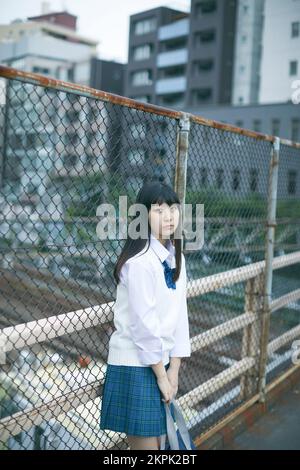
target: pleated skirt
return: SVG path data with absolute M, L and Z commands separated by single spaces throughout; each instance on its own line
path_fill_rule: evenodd
M 100 416 L 100 429 L 105 430 L 111 430 L 131 435 L 148 436 L 159 436 L 166 433 L 166 416 L 164 404 L 162 400 L 163 396 L 157 384 L 157 379 L 151 366 L 144 367 L 107 364 L 103 388 L 102 402 Z M 170 364 L 169 362 L 165 367 L 166 371 Z

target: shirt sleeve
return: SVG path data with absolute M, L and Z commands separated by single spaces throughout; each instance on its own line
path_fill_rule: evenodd
M 191 347 L 189 331 L 189 325 L 187 304 L 186 289 L 187 279 L 186 274 L 185 259 L 183 254 L 182 270 L 183 272 L 183 284 L 184 286 L 181 301 L 179 316 L 179 320 L 177 324 L 174 337 L 175 341 L 174 347 L 170 350 L 170 357 L 191 357 Z
M 138 262 L 129 262 L 127 272 L 127 282 L 129 305 L 130 330 L 132 337 L 137 349 L 140 360 L 144 365 L 149 365 L 158 363 L 162 360 L 163 354 L 163 346 L 161 336 L 161 330 L 160 321 L 156 307 L 155 284 L 155 278 L 150 267 Z

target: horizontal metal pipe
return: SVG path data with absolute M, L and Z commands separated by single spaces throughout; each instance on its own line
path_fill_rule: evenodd
M 276 137 L 274 136 L 238 127 L 231 124 L 227 124 L 190 113 L 178 111 L 160 106 L 142 102 L 122 96 L 95 89 L 91 87 L 47 77 L 39 74 L 23 71 L 6 66 L 0 64 L 0 76 L 4 78 L 11 79 L 33 84 L 44 87 L 75 94 L 86 97 L 100 100 L 146 112 L 175 119 L 180 119 L 188 116 L 192 122 L 221 130 L 226 131 L 264 141 L 275 142 Z M 300 149 L 300 142 L 293 142 L 286 139 L 282 139 L 282 144 L 295 148 Z

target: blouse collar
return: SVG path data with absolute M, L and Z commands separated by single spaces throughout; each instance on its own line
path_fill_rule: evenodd
M 168 240 L 166 247 L 151 233 L 150 236 L 150 246 L 155 252 L 158 256 L 160 258 L 161 262 L 164 262 L 168 257 L 173 258 L 175 254 L 175 248 L 170 240 Z

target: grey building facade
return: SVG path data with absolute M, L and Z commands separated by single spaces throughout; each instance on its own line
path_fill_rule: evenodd
M 186 107 L 186 111 L 206 118 L 215 120 L 258 132 L 277 136 L 285 139 L 289 139 L 296 142 L 300 142 L 300 104 L 293 104 L 291 101 L 286 103 L 278 103 L 262 105 L 257 104 L 253 105 L 242 105 L 238 106 L 222 105 L 216 105 L 196 107 Z
M 251 65 L 260 63 L 261 27 L 263 1 L 257 0 L 249 27 L 249 18 L 242 21 L 237 12 L 249 15 L 249 5 L 242 1 L 224 0 L 192 0 L 190 14 L 164 8 L 159 8 L 139 13 L 130 17 L 130 28 L 128 66 L 126 77 L 125 94 L 130 98 L 188 112 L 218 121 L 259 132 L 273 135 L 300 142 L 300 107 L 291 102 L 270 104 L 265 106 L 258 104 L 232 106 L 234 89 L 234 78 L 236 55 L 236 43 L 246 27 L 250 28 L 254 45 L 251 50 Z M 268 176 L 268 150 L 259 152 L 259 145 L 250 148 L 244 137 L 219 131 L 205 126 L 198 126 L 197 135 L 191 131 L 188 168 L 188 183 L 193 190 L 205 187 L 231 194 L 247 195 L 253 193 L 266 196 Z M 146 177 L 161 175 L 169 182 L 173 176 L 170 171 L 174 161 L 175 129 L 172 120 L 160 119 L 137 112 L 130 115 L 130 124 L 123 136 L 123 155 L 122 166 L 127 184 L 138 189 Z M 295 198 L 300 195 L 300 163 L 289 156 L 280 170 L 279 196 Z M 251 99 L 257 100 L 259 82 L 251 78 Z
M 128 97 L 164 106 L 183 108 L 185 106 L 212 103 L 230 103 L 232 98 L 233 66 L 237 4 L 237 0 L 211 0 L 207 1 L 191 0 L 191 14 L 163 7 L 139 13 L 130 17 L 130 24 L 128 66 L 125 92 Z
M 152 103 L 157 103 L 157 81 L 162 77 L 162 73 L 157 64 L 161 48 L 168 47 L 163 45 L 160 36 L 161 29 L 178 21 L 189 17 L 189 15 L 183 12 L 164 7 L 160 7 L 136 14 L 130 17 L 129 45 L 128 56 L 128 63 L 125 88 L 126 96 L 144 101 L 148 101 Z M 182 41 L 187 46 L 187 38 L 188 28 L 185 28 Z M 176 45 L 177 38 L 171 42 Z
M 188 47 L 187 90 L 186 105 L 197 105 L 209 103 L 231 103 L 232 97 L 232 90 L 234 59 L 234 50 L 236 30 L 237 0 L 215 0 L 205 1 L 193 0 L 191 5 L 190 26 Z
M 91 67 L 90 86 L 96 89 L 119 95 L 124 96 L 125 92 L 125 77 L 127 65 L 120 63 L 96 58 L 92 58 L 91 63 Z M 122 112 L 120 108 L 109 103 L 105 102 L 103 105 L 105 112 L 103 116 L 103 120 L 105 119 L 107 130 L 106 139 L 106 143 L 108 151 L 107 160 L 108 170 L 112 172 L 116 171 L 118 167 L 118 159 L 121 149 L 122 132 L 121 119 Z M 94 104 L 97 108 L 97 103 Z
M 90 85 L 91 87 L 119 95 L 125 95 L 125 76 L 127 65 L 119 62 L 105 60 L 94 57 L 91 60 Z

